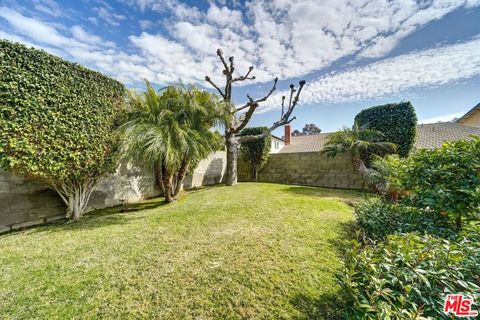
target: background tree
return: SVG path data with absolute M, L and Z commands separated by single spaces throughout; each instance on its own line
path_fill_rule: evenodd
M 146 91 L 141 95 L 131 94 L 129 105 L 128 120 L 124 125 L 125 138 L 125 148 L 129 156 L 142 163 L 156 173 L 157 179 L 164 193 L 166 202 L 172 202 L 178 194 L 187 173 L 195 168 L 199 161 L 218 148 L 219 138 L 211 129 L 220 119 L 219 105 L 215 97 L 207 92 L 196 89 L 187 90 L 183 88 L 168 87 L 158 92 L 146 81 Z
M 321 133 L 321 129 L 316 126 L 316 125 L 312 123 L 310 124 L 305 124 L 301 132 L 298 130 L 294 130 L 292 134 L 294 136 L 299 136 L 314 135 L 319 134 Z
M 210 77 L 206 76 L 205 80 L 211 84 L 218 92 L 223 100 L 225 127 L 225 140 L 227 156 L 226 181 L 226 185 L 233 185 L 237 183 L 237 171 L 238 145 L 245 142 L 265 137 L 276 129 L 293 121 L 296 118 L 291 116 L 299 101 L 299 96 L 306 81 L 300 81 L 298 91 L 292 83 L 290 86 L 290 95 L 288 103 L 285 105 L 285 96 L 282 97 L 282 112 L 279 120 L 277 121 L 262 134 L 236 137 L 247 125 L 260 103 L 266 101 L 276 89 L 278 78 L 275 78 L 272 89 L 262 98 L 256 99 L 247 94 L 248 102 L 240 107 L 235 107 L 232 100 L 233 83 L 256 79 L 251 74 L 254 68 L 251 65 L 245 75 L 235 76 L 234 57 L 229 57 L 227 62 L 224 57 L 222 50 L 218 49 L 217 54 L 223 66 L 223 71 L 222 73 L 225 78 L 225 84 L 223 89 L 214 83 Z
M 265 166 L 268 161 L 270 153 L 271 147 L 271 136 L 270 134 L 262 138 L 248 141 L 241 144 L 240 149 L 241 156 L 246 162 L 250 164 L 253 178 L 257 181 L 258 177 L 258 172 Z M 240 134 L 241 136 L 258 135 L 268 132 L 268 127 L 252 127 L 243 129 Z
M 67 205 L 67 217 L 79 220 L 85 210 L 91 194 L 100 178 L 116 169 L 119 152 L 120 140 L 117 132 L 124 110 L 125 88 L 121 83 L 99 73 L 61 59 L 45 52 L 7 41 L 1 40 L 0 48 L 0 166 L 11 172 L 32 178 L 46 184 L 56 191 Z

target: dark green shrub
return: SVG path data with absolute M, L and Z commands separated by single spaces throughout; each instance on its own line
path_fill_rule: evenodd
M 271 148 L 271 135 L 268 135 L 264 138 L 263 138 L 245 142 L 242 143 L 240 147 L 241 156 L 246 162 L 250 164 L 252 172 L 252 177 L 257 181 L 258 172 L 265 166 L 268 161 Z M 250 127 L 242 130 L 240 134 L 242 136 L 258 135 L 268 131 L 268 127 Z
M 397 151 L 401 157 L 407 156 L 415 143 L 417 119 L 414 107 L 410 102 L 402 102 L 398 103 L 395 103 L 377 106 L 362 110 L 355 118 L 355 124 L 363 128 L 374 129 L 383 133 L 385 141 L 387 141 L 395 144 L 399 147 Z
M 391 184 L 404 189 L 407 193 L 407 197 L 403 200 L 421 208 L 428 208 L 437 212 L 448 215 L 456 220 L 457 228 L 461 228 L 463 216 L 476 221 L 480 218 L 480 137 L 469 141 L 464 140 L 447 143 L 440 148 L 429 150 L 420 150 L 406 159 L 391 158 L 384 161 L 390 167 L 387 179 Z
M 386 242 L 381 242 L 374 246 L 363 248 L 354 240 L 347 251 L 343 270 L 338 276 L 347 307 L 345 319 L 449 319 L 443 313 L 443 303 L 445 295 L 449 293 L 462 293 L 473 296 L 477 302 L 480 298 L 480 240 L 478 236 L 465 237 L 455 242 L 451 242 L 445 239 L 428 236 L 420 236 L 413 234 L 389 236 Z
M 68 206 L 69 213 L 78 219 L 84 210 L 90 195 L 98 179 L 116 167 L 119 144 L 119 137 L 116 131 L 123 109 L 125 89 L 122 84 L 108 77 L 79 65 L 68 62 L 45 52 L 7 41 L 1 39 L 0 44 L 0 166 L 15 173 L 40 180 L 56 190 Z
M 438 236 L 449 237 L 456 235 L 451 228 L 445 227 L 448 223 L 448 218 L 435 212 L 420 209 L 398 203 L 394 204 L 386 202 L 379 198 L 373 197 L 357 205 L 355 209 L 355 221 L 361 232 L 362 236 L 365 240 L 384 240 L 387 235 L 405 233 L 415 231 L 424 232 Z

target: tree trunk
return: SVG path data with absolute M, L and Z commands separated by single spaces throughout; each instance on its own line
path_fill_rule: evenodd
M 162 165 L 162 181 L 165 189 L 164 194 L 165 198 L 165 202 L 169 203 L 173 202 L 172 191 L 172 186 L 173 174 L 167 169 L 165 165 Z
M 352 161 L 354 168 L 360 175 L 365 176 L 368 174 L 368 169 L 365 165 L 364 161 L 362 159 L 354 157 L 353 159 L 352 157 Z
M 177 197 L 181 189 L 187 172 L 188 164 L 187 160 L 184 158 L 181 163 L 177 176 L 177 181 L 173 195 L 175 197 Z
M 72 182 L 66 182 L 59 186 L 54 186 L 53 188 L 60 196 L 67 206 L 67 211 L 66 216 L 68 219 L 72 219 L 76 221 L 80 220 L 80 219 L 85 211 L 89 200 L 92 193 L 95 187 L 95 183 L 91 181 L 83 184 Z
M 252 166 L 253 174 L 254 181 L 257 182 L 258 180 L 258 171 L 256 167 L 257 166 Z
M 155 169 L 155 183 L 157 187 L 161 190 L 162 195 L 166 194 L 165 193 L 165 188 L 163 184 L 162 178 L 162 174 L 161 167 Z
M 231 186 L 237 184 L 237 172 L 238 144 L 233 133 L 228 133 L 226 137 L 227 158 L 226 171 L 226 185 Z

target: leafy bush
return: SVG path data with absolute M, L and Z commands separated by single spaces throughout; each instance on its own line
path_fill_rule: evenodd
M 271 147 L 271 135 L 268 135 L 264 138 L 258 139 L 250 141 L 243 142 L 240 147 L 241 156 L 246 162 L 250 164 L 252 172 L 252 177 L 257 181 L 258 172 L 265 166 L 268 161 Z M 249 127 L 251 128 L 246 128 L 241 131 L 240 135 L 243 136 L 258 135 L 268 131 L 268 127 Z
M 355 118 L 355 124 L 363 128 L 373 129 L 382 132 L 386 141 L 396 144 L 398 147 L 398 152 L 400 156 L 404 157 L 408 155 L 412 148 L 415 142 L 417 119 L 414 107 L 410 102 L 402 102 L 376 106 L 362 110 Z
M 45 52 L 7 41 L 1 39 L 0 44 L 0 166 L 15 173 L 41 180 L 57 191 L 68 206 L 69 214 L 73 213 L 74 218 L 78 219 L 83 212 L 98 179 L 116 167 L 119 144 L 119 137 L 116 131 L 122 113 L 125 94 L 125 89 L 122 84 L 99 73 L 61 59 Z
M 387 241 L 374 246 L 362 248 L 358 242 L 353 241 L 351 247 L 347 252 L 343 271 L 338 275 L 339 283 L 343 290 L 347 304 L 347 319 L 449 319 L 443 313 L 443 301 L 446 294 L 453 293 L 461 293 L 472 295 L 477 302 L 480 298 L 480 240 L 478 236 L 465 237 L 456 242 L 451 242 L 444 239 L 412 234 L 389 236 Z
M 463 215 L 470 219 L 479 219 L 480 209 L 480 138 L 477 137 L 470 141 L 464 140 L 447 143 L 440 148 L 429 150 L 420 150 L 406 159 L 389 158 L 384 162 L 389 167 L 387 180 L 398 188 L 403 188 L 408 194 L 405 200 L 421 208 L 428 208 L 437 212 L 446 214 L 456 219 L 457 228 L 461 228 Z
M 435 212 L 420 209 L 400 204 L 396 204 L 388 203 L 379 198 L 373 197 L 357 205 L 355 209 L 355 218 L 357 226 L 359 227 L 365 240 L 384 240 L 387 235 L 418 231 L 445 237 L 453 236 L 455 234 L 451 228 L 445 227 L 448 223 L 448 218 Z

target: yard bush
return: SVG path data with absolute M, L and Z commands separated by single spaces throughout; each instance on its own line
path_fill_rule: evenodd
M 119 137 L 116 130 L 120 123 L 126 90 L 122 84 L 108 77 L 79 65 L 68 62 L 45 52 L 7 41 L 1 39 L 0 44 L 0 166 L 15 173 L 40 180 L 56 190 L 68 206 L 68 214 L 77 220 L 84 211 L 91 193 L 97 181 L 105 174 L 115 169 L 117 161 L 119 146 Z
M 248 164 L 249 162 L 252 172 L 252 176 L 256 181 L 258 176 L 258 172 L 265 166 L 268 161 L 271 147 L 271 135 L 267 135 L 266 137 L 259 139 L 243 142 L 240 147 L 241 156 Z M 258 135 L 268 131 L 268 127 L 250 127 L 242 130 L 240 134 L 242 136 Z
M 448 228 L 448 219 L 447 217 L 432 211 L 420 209 L 398 203 L 392 204 L 374 196 L 358 205 L 355 209 L 355 219 L 357 227 L 360 229 L 363 239 L 375 241 L 385 239 L 387 235 L 418 231 L 445 237 L 450 237 L 454 235 L 452 228 Z
M 383 133 L 385 141 L 393 143 L 398 146 L 397 152 L 403 157 L 407 156 L 411 150 L 415 142 L 417 119 L 414 107 L 410 102 L 401 102 L 399 103 L 395 103 L 377 106 L 362 110 L 355 118 L 355 124 L 362 128 L 365 128 L 377 130 Z
M 406 159 L 389 158 L 383 163 L 389 166 L 387 180 L 398 188 L 403 188 L 407 195 L 403 201 L 420 208 L 427 208 L 449 216 L 456 220 L 456 225 L 459 230 L 462 224 L 462 215 L 471 220 L 478 220 L 480 216 L 480 138 L 476 137 L 469 141 L 463 140 L 447 143 L 440 148 L 429 150 L 420 150 Z
M 346 319 L 449 319 L 443 313 L 443 303 L 445 295 L 451 293 L 462 293 L 473 296 L 476 302 L 480 300 L 480 238 L 476 233 L 453 242 L 445 239 L 411 234 L 389 236 L 386 242 L 381 242 L 374 246 L 364 248 L 356 241 L 352 242 L 351 248 L 347 250 L 344 267 L 338 278 L 347 302 Z M 473 307 L 478 309 L 478 305 Z

